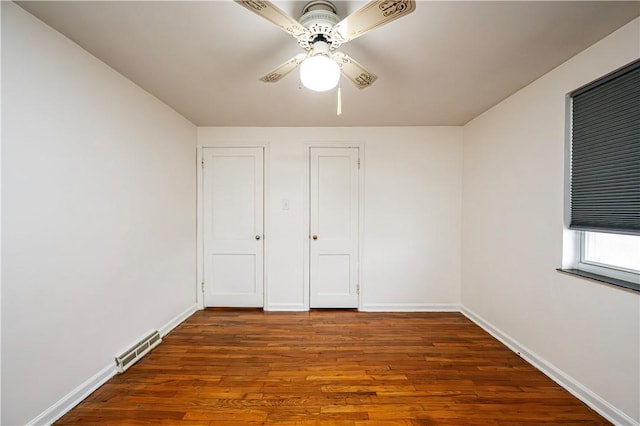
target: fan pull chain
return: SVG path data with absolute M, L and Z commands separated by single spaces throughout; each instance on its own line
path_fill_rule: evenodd
M 342 113 L 342 107 L 341 92 L 341 88 L 342 87 L 338 86 L 337 97 L 337 114 L 339 117 Z

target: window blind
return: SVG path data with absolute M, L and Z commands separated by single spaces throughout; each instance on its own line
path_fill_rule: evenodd
M 571 150 L 570 229 L 640 235 L 640 60 L 633 63 L 570 94 L 572 102 Z

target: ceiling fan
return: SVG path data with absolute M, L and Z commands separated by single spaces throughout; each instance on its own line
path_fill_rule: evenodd
M 239 4 L 269 21 L 294 37 L 306 53 L 301 53 L 286 61 L 259 79 L 267 83 L 277 82 L 300 65 L 300 75 L 302 84 L 313 90 L 320 91 L 330 90 L 338 84 L 341 73 L 360 89 L 368 88 L 378 77 L 348 55 L 337 50 L 341 45 L 414 11 L 415 7 L 415 0 L 393 0 L 371 1 L 341 21 L 337 15 L 337 10 L 334 4 L 325 0 L 314 0 L 307 3 L 299 20 L 294 19 L 268 0 L 234 0 Z

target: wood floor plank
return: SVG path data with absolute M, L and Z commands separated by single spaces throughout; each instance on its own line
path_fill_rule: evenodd
M 125 373 L 114 377 L 56 423 L 60 425 L 253 425 L 264 424 L 288 426 L 296 425 L 379 426 L 414 425 L 468 426 L 555 425 L 605 425 L 609 423 L 462 315 L 455 313 L 362 313 L 346 310 L 321 310 L 304 313 L 269 313 L 258 310 L 208 309 L 196 313 L 163 339 L 163 343 Z

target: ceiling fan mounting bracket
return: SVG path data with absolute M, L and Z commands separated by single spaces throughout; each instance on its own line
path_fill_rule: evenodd
M 335 15 L 337 14 L 337 10 L 334 4 L 329 1 L 325 0 L 313 0 L 308 2 L 303 9 L 303 17 L 307 12 L 319 10 L 325 11 L 329 11 Z
M 331 2 L 324 0 L 314 0 L 306 4 L 303 10 L 303 14 L 299 21 L 308 31 L 296 37 L 299 45 L 307 51 L 311 51 L 313 44 L 317 41 L 323 41 L 329 44 L 331 50 L 335 50 L 342 44 L 342 40 L 339 40 L 331 35 L 332 29 L 340 20 L 336 14 L 337 10 Z

